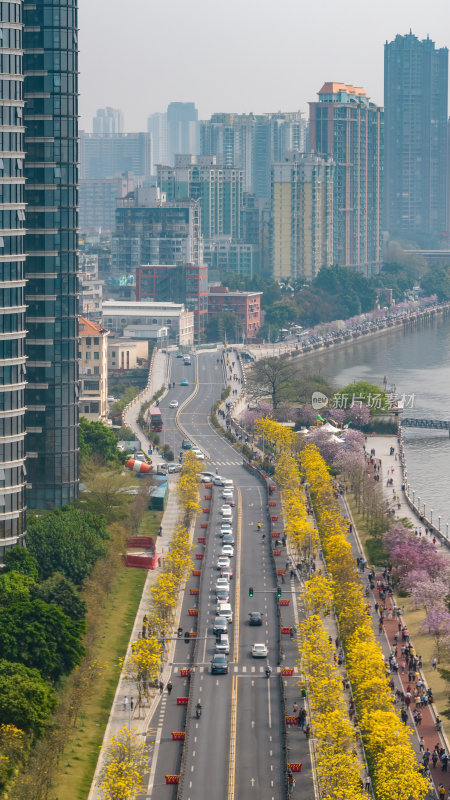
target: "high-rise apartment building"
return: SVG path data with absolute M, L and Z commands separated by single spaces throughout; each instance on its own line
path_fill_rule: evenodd
M 147 122 L 147 129 L 152 138 L 152 160 L 153 158 L 152 175 L 155 171 L 155 165 L 160 164 L 165 164 L 170 163 L 169 159 L 168 140 L 168 131 L 167 112 L 155 113 L 149 116 Z
M 385 149 L 385 193 L 386 227 L 391 234 L 413 238 L 418 234 L 427 237 L 439 237 L 447 233 L 447 189 L 446 185 L 447 163 L 448 62 L 448 48 L 436 49 L 433 41 L 428 38 L 421 41 L 411 32 L 403 36 L 399 35 L 391 42 L 386 42 L 384 57 Z
M 26 204 L 26 270 L 27 386 L 25 391 L 27 440 L 28 505 L 35 508 L 58 507 L 76 499 L 79 485 L 78 464 L 78 356 L 77 202 L 78 72 L 77 17 L 77 0 L 36 0 L 24 4 L 24 97 Z
M 123 133 L 124 121 L 124 116 L 122 110 L 109 107 L 101 109 L 97 109 L 96 115 L 93 119 L 93 134 L 119 134 Z
M 243 170 L 232 167 L 225 167 L 217 164 L 215 156 L 176 155 L 175 166 L 157 165 L 157 179 L 160 190 L 165 193 L 168 202 L 188 199 L 199 200 L 201 209 L 201 230 L 205 239 L 223 235 L 228 235 L 235 239 L 240 239 L 241 212 L 243 199 Z
M 1 84 L 0 125 L 1 142 L 0 247 L 1 273 L 0 282 L 0 513 L 0 564 L 7 547 L 21 543 L 25 534 L 25 469 L 24 465 L 25 413 L 25 353 L 24 248 L 24 151 L 22 50 L 22 0 L 10 0 L 0 3 L 1 36 L 0 45 Z
M 112 268 L 115 273 L 129 272 L 142 264 L 173 264 L 177 265 L 190 264 L 198 265 L 203 263 L 203 243 L 200 228 L 200 201 L 182 201 L 166 203 L 146 199 L 146 192 L 137 191 L 134 196 L 121 201 L 116 211 L 116 226 L 112 241 Z
M 323 266 L 331 266 L 333 262 L 333 208 L 334 164 L 332 160 L 312 154 L 292 153 L 290 159 L 272 165 L 272 202 L 271 257 L 272 275 L 275 280 L 298 280 L 311 281 Z
M 152 135 L 146 132 L 101 134 L 81 132 L 80 139 L 80 179 L 100 179 L 111 178 L 126 172 L 132 172 L 137 178 L 149 178 L 152 170 Z
M 383 135 L 383 109 L 370 101 L 363 88 L 330 82 L 324 84 L 319 93 L 319 101 L 310 103 L 310 126 L 309 130 L 311 151 L 323 156 L 330 156 L 335 163 L 334 188 L 334 263 L 340 266 L 348 266 L 369 275 L 379 271 L 382 256 L 382 193 Z
M 175 163 L 174 159 L 177 154 L 199 154 L 199 131 L 198 112 L 193 102 L 173 102 L 168 105 L 166 117 L 167 121 L 167 149 L 168 163 L 172 165 Z
M 200 135 L 200 151 L 202 155 L 216 155 L 218 164 L 242 169 L 244 174 L 244 190 L 261 198 L 270 199 L 271 173 L 271 164 L 276 161 L 282 161 L 290 151 L 307 152 L 307 123 L 301 112 L 290 112 L 258 115 L 250 114 L 216 113 L 209 120 L 201 122 Z

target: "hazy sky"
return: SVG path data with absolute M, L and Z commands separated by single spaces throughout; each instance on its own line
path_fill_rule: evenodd
M 439 48 L 450 44 L 450 0 L 378 0 L 370 3 L 364 0 L 125 0 L 79 0 L 80 92 L 81 127 L 89 131 L 95 110 L 106 105 L 121 108 L 125 113 L 125 130 L 145 130 L 149 113 L 166 110 L 169 101 L 194 101 L 203 120 L 218 111 L 253 112 L 306 110 L 325 81 L 337 81 L 362 86 L 376 103 L 383 104 L 383 44 L 399 33 L 405 34 L 411 29 L 420 38 L 431 37 Z

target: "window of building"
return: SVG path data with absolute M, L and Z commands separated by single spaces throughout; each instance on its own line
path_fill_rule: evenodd
M 98 351 L 95 351 L 94 354 L 94 360 L 99 360 L 99 355 L 100 355 Z
M 90 346 L 91 344 L 91 337 L 86 337 L 86 346 Z

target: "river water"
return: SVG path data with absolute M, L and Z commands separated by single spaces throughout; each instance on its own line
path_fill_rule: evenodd
M 399 396 L 405 395 L 408 408 L 403 412 L 404 416 L 437 419 L 450 419 L 450 319 L 437 319 L 432 325 L 412 331 L 398 330 L 362 341 L 349 344 L 347 348 L 318 355 L 306 362 L 308 371 L 324 374 L 337 389 L 357 380 L 366 380 L 382 386 L 386 376 L 388 387 L 395 384 Z M 446 523 L 450 521 L 450 439 L 448 431 L 404 428 L 404 443 L 410 493 L 415 489 L 415 499 L 420 498 L 426 505 L 426 515 L 433 509 L 433 521 L 436 525 L 441 515 L 441 527 L 444 532 Z

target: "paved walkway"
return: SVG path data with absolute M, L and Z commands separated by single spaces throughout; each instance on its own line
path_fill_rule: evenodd
M 136 728 L 140 734 L 145 735 L 149 722 L 160 699 L 159 694 L 154 697 L 149 706 L 142 711 L 136 707 L 136 688 L 126 680 L 122 674 L 118 683 L 95 773 L 88 799 L 93 800 L 98 797 L 96 782 L 103 763 L 104 748 L 110 738 L 126 725 Z M 169 495 L 161 526 L 161 534 L 157 539 L 156 547 L 158 555 L 160 555 L 159 564 L 155 570 L 148 570 L 140 604 L 134 623 L 129 645 L 137 639 L 142 627 L 142 619 L 148 607 L 148 594 L 151 586 L 161 574 L 164 556 L 168 549 L 174 528 L 179 516 L 178 504 L 175 490 L 178 479 L 178 475 L 169 475 Z M 128 408 L 124 416 L 124 421 L 134 432 L 141 443 L 142 448 L 148 451 L 150 442 L 138 425 L 137 420 L 142 403 L 151 398 L 163 385 L 167 385 L 168 357 L 159 350 L 154 355 L 149 383 Z M 170 669 L 167 664 L 171 659 L 169 653 L 161 680 L 166 683 L 166 670 L 169 675 Z M 162 462 L 162 458 L 155 450 L 152 458 L 154 464 Z

